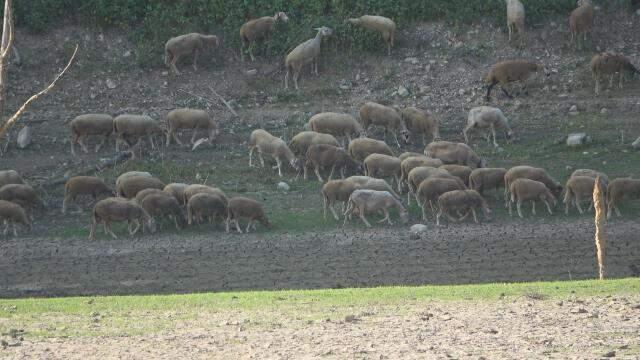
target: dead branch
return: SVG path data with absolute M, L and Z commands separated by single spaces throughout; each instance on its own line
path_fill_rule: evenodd
M 239 117 L 239 116 L 233 109 L 227 101 L 212 88 L 214 87 L 209 86 L 209 88 L 215 96 L 217 96 L 224 104 L 234 116 Z

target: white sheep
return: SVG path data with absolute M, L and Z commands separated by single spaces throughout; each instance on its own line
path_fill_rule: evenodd
M 358 215 L 368 228 L 372 226 L 365 217 L 366 213 L 382 212 L 385 216 L 380 222 L 387 221 L 389 225 L 394 225 L 390 218 L 389 208 L 394 208 L 398 211 L 401 220 L 403 224 L 407 223 L 409 215 L 408 212 L 397 198 L 387 191 L 380 191 L 364 189 L 357 189 L 351 194 L 348 201 L 347 208 L 344 214 L 345 218 L 343 225 L 346 225 L 347 220 L 351 220 L 351 215 L 357 212 Z
M 193 67 L 197 72 L 197 62 L 198 54 L 208 48 L 216 49 L 220 45 L 221 41 L 216 35 L 207 35 L 196 33 L 189 33 L 169 39 L 165 45 L 165 63 L 176 75 L 180 74 L 176 66 L 176 64 L 182 56 L 189 55 L 193 55 Z
M 391 49 L 394 45 L 395 33 L 396 29 L 396 25 L 394 21 L 388 18 L 381 16 L 368 15 L 364 15 L 358 18 L 351 18 L 346 20 L 346 22 L 351 24 L 358 25 L 370 30 L 376 31 L 380 33 L 384 41 L 387 46 L 388 54 L 390 57 Z
M 265 154 L 271 155 L 276 162 L 279 176 L 282 177 L 282 158 L 286 159 L 291 166 L 298 171 L 300 167 L 294 154 L 283 140 L 272 135 L 266 131 L 258 128 L 251 133 L 249 143 L 249 166 L 252 167 L 252 157 L 253 151 L 257 149 L 259 158 L 263 168 L 265 165 L 264 160 L 262 155 Z
M 484 106 L 472 108 L 469 113 L 467 124 L 463 130 L 463 133 L 466 143 L 469 143 L 469 132 L 472 130 L 484 130 L 489 129 L 493 137 L 493 144 L 496 148 L 499 147 L 496 137 L 496 129 L 504 129 L 506 140 L 509 144 L 513 137 L 513 132 L 506 117 L 500 109 L 494 107 Z M 488 134 L 486 138 L 488 142 L 490 142 L 490 138 Z
M 211 144 L 215 138 L 220 133 L 216 122 L 206 111 L 197 109 L 182 108 L 173 110 L 168 113 L 166 119 L 168 131 L 166 137 L 166 145 L 169 146 L 172 137 L 180 146 L 182 143 L 176 135 L 176 131 L 182 129 L 193 129 L 193 133 L 190 143 L 194 144 L 196 135 L 200 129 L 204 130 L 208 132 L 208 143 Z
M 96 146 L 95 150 L 96 154 L 108 139 L 113 132 L 113 116 L 106 114 L 83 114 L 72 119 L 69 125 L 72 133 L 71 146 L 71 152 L 73 156 L 76 156 L 74 144 L 78 143 L 86 154 L 88 151 L 86 140 L 89 136 L 102 136 L 103 138 L 101 142 Z
M 371 125 L 380 126 L 384 128 L 384 139 L 386 139 L 387 132 L 391 132 L 393 135 L 399 149 L 401 147 L 397 136 L 399 131 L 402 139 L 406 144 L 409 140 L 409 132 L 403 119 L 400 112 L 397 109 L 373 102 L 368 102 L 360 107 L 360 121 L 365 131 L 368 131 Z
M 508 39 L 510 43 L 512 36 L 512 32 L 517 31 L 522 45 L 524 41 L 525 31 L 525 10 L 523 4 L 518 0 L 505 0 L 507 7 L 507 23 L 509 36 Z
M 512 215 L 512 203 L 516 203 L 518 215 L 522 218 L 521 205 L 524 201 L 531 201 L 532 205 L 532 214 L 536 216 L 535 203 L 538 200 L 542 201 L 547 207 L 550 214 L 553 214 L 552 208 L 550 202 L 555 207 L 557 203 L 556 197 L 552 193 L 550 189 L 543 183 L 539 181 L 532 180 L 525 178 L 519 178 L 511 183 L 509 187 L 510 194 L 509 211 L 509 215 Z
M 145 115 L 139 115 L 123 114 L 116 117 L 113 122 L 113 128 L 116 135 L 116 141 L 115 143 L 116 151 L 119 151 L 119 144 L 124 141 L 130 146 L 133 144 L 127 138 L 136 136 L 140 138 L 140 142 L 142 136 L 147 136 L 153 150 L 155 150 L 155 145 L 153 141 L 153 135 L 163 134 L 163 130 L 158 122 L 157 122 L 150 117 Z
M 440 140 L 439 123 L 435 116 L 429 112 L 413 107 L 407 107 L 401 111 L 402 117 L 411 133 L 421 134 L 423 139 L 423 145 L 426 146 L 431 141 Z
M 316 27 L 317 33 L 315 37 L 300 44 L 287 55 L 285 61 L 286 70 L 285 79 L 285 89 L 288 89 L 288 80 L 292 73 L 292 76 L 296 90 L 299 89 L 298 84 L 298 80 L 303 66 L 312 62 L 314 67 L 316 76 L 318 75 L 318 65 L 317 60 L 320 53 L 322 38 L 332 35 L 333 30 L 327 27 L 322 27 L 317 29 Z
M 395 192 L 391 186 L 386 180 L 382 179 L 378 179 L 367 176 L 349 176 L 346 180 L 350 181 L 356 184 L 361 189 L 366 189 L 380 191 L 387 191 L 399 200 L 401 200 L 400 196 Z
M 350 142 L 353 137 L 362 137 L 366 136 L 366 133 L 359 122 L 352 115 L 344 113 L 326 112 L 322 112 L 311 117 L 308 123 L 310 130 L 321 133 L 330 134 L 337 138 L 342 137 L 346 138 Z
M 247 48 L 252 62 L 255 60 L 252 52 L 251 45 L 257 40 L 265 38 L 264 39 L 268 40 L 275 27 L 275 24 L 279 21 L 286 23 L 289 19 L 285 12 L 279 12 L 272 16 L 266 16 L 248 21 L 241 26 L 240 31 L 240 36 L 242 41 L 241 50 L 241 61 L 244 61 L 244 49 Z

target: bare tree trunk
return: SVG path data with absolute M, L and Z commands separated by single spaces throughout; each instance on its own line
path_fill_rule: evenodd
M 604 281 L 605 273 L 605 256 L 606 234 L 606 212 L 604 196 L 600 177 L 597 177 L 594 185 L 593 199 L 595 212 L 595 222 L 596 230 L 595 237 L 596 253 L 599 271 L 599 279 Z
M 4 112 L 6 100 L 6 78 L 8 61 L 11 51 L 11 47 L 13 39 L 13 32 L 12 15 L 11 0 L 5 0 L 3 23 L 2 41 L 0 47 L 0 118 L 4 119 Z

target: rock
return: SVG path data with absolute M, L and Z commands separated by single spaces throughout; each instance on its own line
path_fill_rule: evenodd
M 126 57 L 130 57 L 132 53 L 130 52 L 132 51 L 128 50 L 123 54 L 123 57 L 128 58 Z
M 246 71 L 246 75 L 249 76 L 254 76 L 258 74 L 258 70 L 256 69 L 253 69 Z
M 638 150 L 640 150 L 640 137 L 639 137 L 631 144 L 633 148 L 633 149 Z
M 419 235 L 425 233 L 428 231 L 428 227 L 426 225 L 422 224 L 415 224 L 410 227 L 410 233 L 413 238 L 418 238 L 421 236 Z
M 582 308 L 574 308 L 569 311 L 574 314 L 578 314 L 587 313 L 588 311 L 586 309 Z
M 577 105 L 573 105 L 569 110 L 571 112 L 577 112 L 578 110 L 578 109 Z
M 17 144 L 20 149 L 24 149 L 30 145 L 32 141 L 32 132 L 31 127 L 27 125 L 23 128 L 22 128 L 18 134 L 17 140 Z
M 345 322 L 350 323 L 352 323 L 358 321 L 358 320 L 355 315 L 349 315 L 345 316 Z
M 608 113 L 608 109 L 606 108 L 602 108 L 600 112 L 602 115 L 603 113 L 603 115 Z
M 405 58 L 404 61 L 408 63 L 414 64 L 418 64 L 419 61 L 418 60 L 416 57 L 407 57 L 409 58 Z
M 279 182 L 277 185 L 278 190 L 286 192 L 290 190 L 290 186 L 285 182 Z
M 573 134 L 569 134 L 566 141 L 566 145 L 572 147 L 581 146 L 591 141 L 591 138 L 585 133 L 571 133 Z
M 612 351 L 608 352 L 604 354 L 603 353 L 603 357 L 608 358 L 616 357 L 616 351 Z
M 107 88 L 111 89 L 115 89 L 116 88 L 116 84 L 113 80 L 109 79 L 108 80 L 107 78 L 106 83 Z
M 465 94 L 465 89 L 459 89 L 458 94 L 461 96 Z
M 410 94 L 407 88 L 401 85 L 398 88 L 397 93 L 399 96 L 404 97 L 408 97 Z

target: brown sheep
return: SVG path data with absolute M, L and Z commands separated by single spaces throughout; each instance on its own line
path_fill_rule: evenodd
M 37 195 L 35 191 L 31 186 L 24 184 L 8 184 L 0 187 L 0 199 L 3 200 L 10 201 L 19 205 L 25 209 L 32 209 L 37 206 L 43 206 L 42 202 Z
M 145 189 L 149 189 L 150 188 L 162 190 L 166 185 L 159 179 L 153 177 L 139 176 L 132 176 L 126 178 L 116 185 L 116 192 L 117 196 L 126 198 L 131 199 L 135 197 L 137 193 Z
M 590 169 L 576 169 L 569 177 L 584 176 L 591 177 L 595 179 L 595 178 L 599 177 L 600 181 L 604 188 L 608 187 L 609 180 L 608 176 L 605 174 L 601 172 Z
M 469 146 L 463 143 L 456 143 L 444 141 L 437 141 L 429 144 L 425 149 L 425 155 L 432 158 L 439 159 L 445 164 L 452 164 L 465 165 L 474 168 L 478 168 L 485 167 L 485 161 L 478 156 Z
M 248 219 L 248 223 L 245 231 L 247 234 L 252 227 L 256 231 L 256 223 L 259 222 L 270 230 L 272 226 L 265 214 L 262 204 L 256 200 L 243 197 L 234 197 L 229 200 L 228 207 L 228 214 L 226 222 L 226 231 L 230 232 L 230 223 L 235 221 L 236 228 L 239 233 L 242 233 L 239 223 L 239 219 L 244 218 Z
M 609 77 L 609 87 L 613 87 L 613 79 L 615 74 L 619 74 L 619 81 L 618 86 L 621 90 L 623 87 L 623 80 L 626 75 L 632 76 L 640 71 L 631 63 L 629 59 L 622 55 L 609 53 L 601 53 L 593 56 L 590 64 L 593 78 L 595 81 L 595 94 L 598 95 L 600 91 L 600 82 L 607 74 Z
M 480 168 L 478 169 L 474 169 L 469 176 L 469 188 L 477 191 L 482 195 L 485 190 L 496 190 L 504 186 L 504 177 L 508 169 L 502 168 Z
M 183 145 L 182 143 L 176 135 L 176 132 L 181 129 L 193 129 L 193 133 L 190 141 L 191 145 L 195 143 L 195 137 L 197 136 L 198 130 L 203 130 L 207 131 L 208 141 L 207 139 L 208 144 L 212 144 L 213 141 L 219 133 L 219 130 L 216 122 L 206 111 L 197 109 L 182 108 L 170 111 L 166 117 L 168 131 L 166 135 L 166 145 L 169 146 L 172 137 L 179 145 Z
M 496 63 L 491 68 L 485 78 L 485 82 L 489 84 L 487 89 L 486 102 L 490 101 L 492 88 L 497 84 L 499 84 L 504 94 L 511 99 L 513 98 L 504 87 L 509 83 L 517 81 L 525 82 L 524 87 L 526 90 L 526 80 L 534 73 L 542 71 L 548 76 L 548 74 L 543 65 L 538 64 L 522 60 L 509 60 Z
M 185 55 L 193 55 L 193 67 L 196 72 L 197 70 L 197 62 L 198 54 L 208 48 L 216 49 L 220 45 L 221 41 L 216 35 L 207 35 L 196 33 L 189 33 L 169 39 L 165 45 L 165 63 L 176 75 L 180 74 L 175 64 Z
M 165 216 L 173 218 L 177 230 L 187 227 L 186 226 L 185 214 L 177 200 L 172 195 L 162 192 L 156 193 L 151 193 L 144 197 L 139 204 L 155 221 L 155 218 Z
M 409 157 L 419 157 L 421 156 L 426 157 L 423 153 L 411 152 L 405 152 L 398 156 L 398 158 L 402 161 Z
M 188 184 L 182 183 L 170 183 L 165 186 L 163 190 L 164 191 L 169 194 L 176 198 L 176 199 L 180 204 L 184 205 L 184 191 L 188 186 Z
M 212 225 L 217 218 L 224 220 L 225 222 L 228 214 L 227 203 L 228 205 L 228 199 L 224 198 L 219 195 L 210 193 L 197 193 L 190 198 L 187 204 L 187 216 L 189 225 L 195 224 L 196 222 L 200 223 L 207 218 Z
M 509 190 L 511 195 L 509 205 L 509 214 L 512 215 L 512 203 L 516 203 L 518 215 L 522 218 L 521 205 L 524 201 L 531 201 L 532 205 L 532 211 L 533 215 L 536 215 L 535 205 L 535 201 L 539 200 L 545 203 L 550 214 L 553 214 L 552 208 L 550 202 L 555 207 L 557 203 L 556 197 L 552 193 L 550 189 L 543 183 L 539 181 L 532 180 L 525 178 L 519 178 L 510 183 Z
M 297 134 L 292 138 L 288 144 L 289 148 L 297 158 L 304 159 L 310 146 L 320 144 L 330 145 L 340 147 L 340 145 L 336 138 L 330 134 L 316 132 L 314 131 L 302 131 Z
M 283 140 L 274 136 L 262 129 L 257 129 L 251 132 L 248 148 L 249 146 L 249 166 L 252 167 L 252 157 L 253 153 L 257 148 L 258 156 L 263 168 L 265 165 L 263 154 L 271 155 L 276 162 L 279 176 L 282 177 L 282 163 L 283 157 L 296 171 L 300 170 L 299 162 L 295 155 Z
M 69 179 L 65 185 L 65 193 L 62 208 L 62 213 L 65 214 L 70 201 L 75 203 L 78 210 L 81 211 L 80 206 L 75 201 L 78 196 L 90 196 L 95 202 L 100 196 L 105 195 L 110 197 L 115 196 L 115 192 L 105 184 L 103 180 L 97 177 L 87 176 L 77 176 Z
M 507 206 L 509 201 L 509 193 L 512 183 L 516 180 L 522 178 L 533 180 L 541 182 L 549 189 L 550 189 L 556 198 L 560 196 L 563 190 L 562 185 L 548 174 L 547 171 L 541 168 L 536 168 L 529 166 L 518 166 L 510 168 L 504 175 L 505 192 L 505 206 Z
M 132 137 L 138 137 L 138 142 L 141 142 L 143 136 L 147 136 L 152 149 L 155 149 L 155 144 L 153 140 L 153 136 L 162 134 L 164 132 L 159 123 L 154 120 L 150 117 L 145 115 L 139 115 L 123 114 L 116 117 L 113 121 L 113 128 L 116 135 L 115 146 L 117 151 L 119 151 L 120 143 L 125 141 L 130 147 L 133 143 L 128 140 Z
M 311 117 L 308 123 L 310 129 L 315 132 L 323 133 L 332 135 L 337 138 L 340 137 L 345 138 L 350 142 L 353 137 L 362 137 L 366 136 L 366 133 L 359 122 L 352 115 L 344 113 L 322 112 Z
M 84 152 L 88 154 L 88 150 L 86 142 L 87 137 L 91 135 L 103 137 L 102 141 L 96 146 L 95 150 L 96 154 L 102 146 L 109 138 L 113 131 L 113 116 L 106 114 L 85 114 L 75 117 L 70 123 L 70 127 L 72 135 L 71 144 L 71 152 L 73 156 L 76 156 L 74 144 L 79 144 Z
M 207 193 L 218 196 L 222 199 L 225 204 L 229 203 L 226 194 L 222 190 L 218 188 L 205 185 L 197 184 L 193 184 L 184 189 L 183 195 L 184 199 L 182 203 L 187 204 L 191 197 L 197 194 L 203 193 Z
M 345 23 L 348 23 L 361 26 L 367 29 L 379 32 L 387 46 L 388 52 L 389 57 L 390 55 L 391 49 L 394 45 L 395 33 L 396 29 L 396 25 L 394 21 L 388 18 L 380 16 L 370 15 L 364 15 L 358 18 L 351 18 L 346 20 Z
M 432 167 L 436 168 L 443 165 L 442 161 L 438 159 L 433 159 L 419 153 L 418 156 L 412 156 L 404 158 L 401 162 L 401 174 L 400 181 L 403 186 L 407 184 L 410 171 L 417 167 Z
M 401 171 L 401 162 L 398 158 L 388 155 L 375 153 L 370 155 L 365 158 L 364 163 L 365 176 L 376 178 L 392 177 L 395 181 L 399 193 L 402 190 L 400 181 Z
M 525 10 L 523 4 L 518 0 L 505 0 L 507 7 L 507 12 L 508 38 L 510 43 L 512 38 L 512 34 L 516 29 L 520 38 L 521 46 L 524 42 L 525 30 Z
M 429 112 L 413 107 L 407 107 L 400 112 L 405 122 L 407 127 L 411 133 L 422 135 L 424 147 L 430 142 L 438 140 L 440 139 L 439 124 L 434 115 Z
M 136 203 L 141 205 L 143 200 L 148 196 L 154 194 L 158 194 L 166 196 L 170 196 L 172 195 L 168 194 L 163 190 L 155 188 L 148 188 L 138 192 L 134 198 L 134 200 Z
M 132 201 L 120 198 L 107 198 L 97 202 L 93 210 L 91 228 L 89 236 L 89 240 L 95 240 L 96 229 L 97 223 L 103 223 L 105 234 L 110 234 L 114 239 L 118 239 L 111 229 L 111 223 L 127 221 L 128 225 L 129 234 L 134 235 L 140 229 L 142 221 L 143 233 L 145 226 L 151 233 L 155 232 L 155 223 L 146 211 L 139 205 Z M 136 227 L 132 228 L 135 223 Z
M 406 144 L 409 140 L 409 132 L 403 119 L 399 111 L 394 108 L 372 102 L 368 102 L 360 107 L 360 121 L 364 130 L 367 132 L 372 125 L 382 126 L 384 129 L 384 135 L 383 139 L 386 139 L 387 132 L 391 132 L 399 148 L 401 147 L 397 137 L 398 131 Z
M 467 217 L 470 212 L 473 214 L 474 222 L 478 223 L 477 215 L 475 209 L 480 207 L 487 218 L 491 211 L 485 199 L 475 190 L 454 190 L 442 194 L 438 198 L 437 202 L 439 210 L 436 216 L 436 224 L 440 226 L 440 219 L 444 214 L 450 221 L 460 221 Z M 467 213 L 455 220 L 451 215 L 451 210 L 455 210 L 457 214 Z
M 608 206 L 607 217 L 611 218 L 613 209 L 620 218 L 621 214 L 618 207 L 621 201 L 626 198 L 631 199 L 635 199 L 640 198 L 640 180 L 628 178 L 619 178 L 611 181 L 607 187 L 606 198 Z
M 16 224 L 20 224 L 29 229 L 31 229 L 31 222 L 25 212 L 23 208 L 19 205 L 9 201 L 4 200 L 0 200 L 0 221 L 4 223 L 5 227 L 3 233 L 4 236 L 6 236 L 8 232 L 10 223 L 12 225 L 13 231 L 14 236 L 17 236 Z
M 572 176 L 567 182 L 565 186 L 565 195 L 563 201 L 565 205 L 565 214 L 568 215 L 571 204 L 573 204 L 578 210 L 580 214 L 583 214 L 583 210 L 581 206 L 581 202 L 588 200 L 590 204 L 588 211 L 592 210 L 593 204 L 593 194 L 595 183 L 595 178 L 587 176 Z
M 333 206 L 336 201 L 340 201 L 343 202 L 343 209 L 345 204 L 348 200 L 352 192 L 359 188 L 357 184 L 348 180 L 331 180 L 324 184 L 321 191 L 323 198 L 323 216 L 326 220 L 326 211 L 328 207 L 336 220 L 340 220 Z
M 370 155 L 375 153 L 393 156 L 393 153 L 388 145 L 383 141 L 367 138 L 357 138 L 359 139 L 354 139 L 349 143 L 348 150 L 349 154 L 354 160 L 359 162 L 363 162 L 366 157 Z
M 423 220 L 427 220 L 426 210 L 428 204 L 433 214 L 435 212 L 435 205 L 439 196 L 449 191 L 458 190 L 465 190 L 465 187 L 458 182 L 452 179 L 432 177 L 429 177 L 419 184 L 416 194 L 419 205 L 422 209 Z
M 587 34 L 592 28 L 594 20 L 594 9 L 590 0 L 578 0 L 578 7 L 571 12 L 569 22 L 572 43 L 575 40 L 577 47 L 580 42 L 580 35 L 584 34 L 584 41 L 587 41 Z
M 440 170 L 441 169 L 445 170 L 452 175 L 462 180 L 466 187 L 469 185 L 469 179 L 470 175 L 473 170 L 468 166 L 453 164 L 447 164 L 440 166 Z
M 420 202 L 417 194 L 419 186 L 424 180 L 431 177 L 438 178 L 444 178 L 452 180 L 457 182 L 461 188 L 465 188 L 464 183 L 458 178 L 450 174 L 445 170 L 437 168 L 431 167 L 427 167 L 421 166 L 413 169 L 409 172 L 407 181 L 409 190 L 407 197 L 408 201 L 408 204 L 410 204 L 410 199 L 412 195 L 415 196 L 416 202 Z
M 0 173 L 0 188 L 5 185 L 10 184 L 25 184 L 24 180 L 22 178 L 18 172 L 14 170 L 1 170 Z
M 332 145 L 320 144 L 309 146 L 306 156 L 306 163 L 304 167 L 304 179 L 307 179 L 308 168 L 312 167 L 319 181 L 324 182 L 320 173 L 321 168 L 331 167 L 331 171 L 327 180 L 331 180 L 335 170 L 338 169 L 340 172 L 342 180 L 345 178 L 345 172 L 348 168 L 357 169 L 360 165 L 354 161 L 344 149 Z
M 251 46 L 256 40 L 263 39 L 269 40 L 271 33 L 274 31 L 275 25 L 279 20 L 285 23 L 289 20 L 285 12 L 279 12 L 272 16 L 268 16 L 262 17 L 248 21 L 241 26 L 240 31 L 240 36 L 242 41 L 241 50 L 241 61 L 244 61 L 244 49 L 247 48 L 252 62 L 255 60 L 252 51 Z

